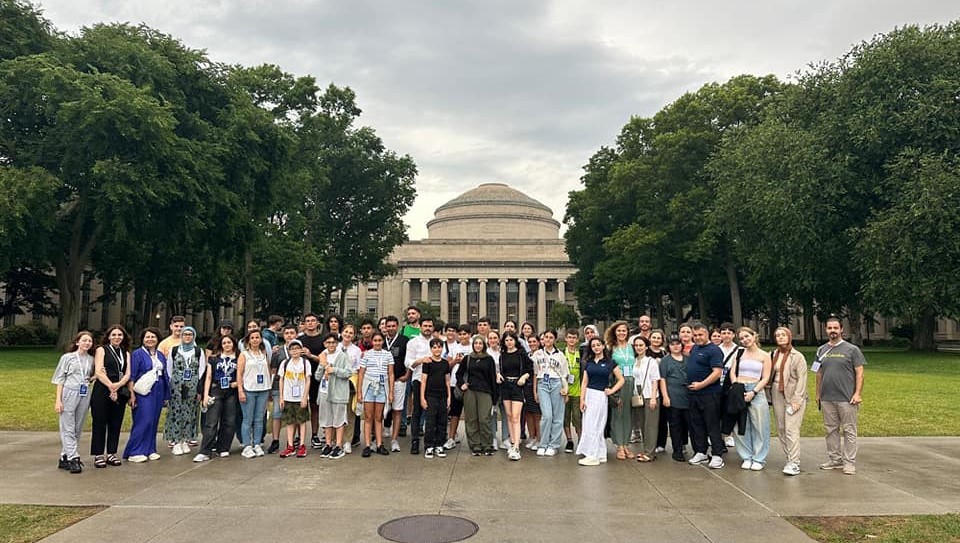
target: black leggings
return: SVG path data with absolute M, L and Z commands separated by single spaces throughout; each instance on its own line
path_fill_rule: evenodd
M 232 390 L 223 396 L 212 396 L 216 398 L 213 405 L 209 406 L 203 426 L 203 436 L 201 448 L 201 452 L 208 456 L 212 454 L 212 450 L 215 446 L 219 453 L 229 452 L 236 432 L 235 425 L 239 408 L 238 397 L 236 391 Z
M 118 450 L 118 443 L 127 403 L 121 399 L 118 403 L 110 400 L 107 388 L 97 381 L 93 388 L 91 400 L 92 426 L 91 455 L 97 456 L 105 454 L 116 454 Z
M 428 404 L 425 413 L 426 422 L 425 441 L 425 448 L 438 447 L 442 447 L 446 440 L 447 434 L 447 395 L 439 396 L 429 395 L 426 398 Z M 419 406 L 419 397 L 414 400 Z

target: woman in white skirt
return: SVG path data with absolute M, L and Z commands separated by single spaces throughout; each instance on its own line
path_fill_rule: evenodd
M 594 466 L 606 461 L 607 450 L 604 434 L 608 410 L 608 398 L 618 392 L 624 386 L 624 377 L 618 366 L 607 355 L 603 341 L 596 337 L 591 339 L 588 345 L 588 353 L 584 365 L 583 379 L 581 387 L 582 393 L 579 407 L 583 413 L 582 422 L 583 434 L 579 442 L 576 453 L 584 456 L 577 462 L 583 466 Z M 609 383 L 611 373 L 617 381 L 612 387 Z

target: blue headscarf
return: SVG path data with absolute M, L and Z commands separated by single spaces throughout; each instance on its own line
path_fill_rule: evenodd
M 192 352 L 196 347 L 196 331 L 193 327 L 189 326 L 185 326 L 181 332 L 181 342 L 179 347 L 179 351 L 183 353 L 188 354 Z M 193 334 L 193 340 L 189 343 L 185 343 L 183 340 L 183 335 L 189 331 Z

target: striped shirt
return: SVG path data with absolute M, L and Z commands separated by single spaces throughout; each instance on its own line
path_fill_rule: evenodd
M 382 379 L 385 383 L 387 380 L 388 371 L 393 371 L 388 367 L 394 364 L 394 359 L 390 351 L 384 350 L 376 350 L 372 349 L 364 352 L 360 362 L 360 367 L 365 369 L 364 380 L 374 381 L 378 381 Z

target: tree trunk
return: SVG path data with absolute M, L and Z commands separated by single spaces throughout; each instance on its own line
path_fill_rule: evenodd
M 248 321 L 257 317 L 254 314 L 255 301 L 253 269 L 253 257 L 252 252 L 249 247 L 245 250 L 244 257 L 244 278 L 245 282 L 244 295 L 244 319 Z
M 807 345 L 818 345 L 816 324 L 814 323 L 815 313 L 812 299 L 804 302 L 803 305 L 804 339 L 804 343 Z
M 937 317 L 931 312 L 925 310 L 915 322 L 915 328 L 911 344 L 911 349 L 922 351 L 936 351 L 935 333 L 937 322 Z
M 851 307 L 848 307 L 848 313 L 849 333 L 851 342 L 857 345 L 863 345 L 861 314 L 859 309 Z
M 683 311 L 681 299 L 679 290 L 675 290 L 673 293 L 673 297 L 674 315 L 678 326 L 682 323 Z
M 324 286 L 322 301 L 321 299 L 321 309 L 322 315 L 326 316 L 329 312 L 329 308 L 332 294 L 333 287 L 329 285 Z
M 342 285 L 339 289 L 338 312 L 340 315 L 344 315 L 346 312 L 345 308 L 347 291 L 347 287 Z M 358 308 L 358 315 L 359 313 L 359 306 Z
M 706 290 L 702 287 L 699 288 L 697 293 L 698 305 L 698 320 L 705 323 L 707 314 L 707 303 L 704 292 Z
M 55 269 L 56 281 L 59 290 L 60 322 L 58 333 L 57 346 L 58 350 L 65 350 L 77 332 L 80 320 L 80 315 L 82 279 L 82 264 L 72 258 L 68 265 L 65 260 L 59 260 Z
M 732 259 L 728 259 L 725 266 L 729 286 L 732 310 L 733 324 L 738 327 L 743 325 L 742 305 L 739 282 L 735 265 Z
M 769 310 L 769 318 L 767 324 L 767 334 L 766 339 L 770 345 L 776 345 L 776 341 L 774 336 L 776 328 L 780 325 L 780 313 L 778 305 L 772 305 Z
M 302 314 L 305 315 L 312 312 L 313 279 L 313 272 L 312 268 L 309 268 L 305 271 L 304 280 L 303 309 Z

